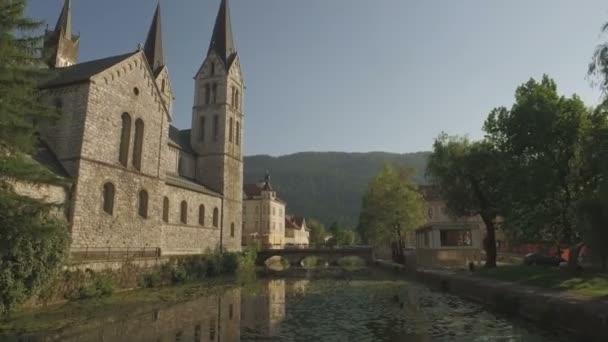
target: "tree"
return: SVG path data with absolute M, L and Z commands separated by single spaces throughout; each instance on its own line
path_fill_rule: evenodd
M 581 171 L 583 166 L 582 153 L 582 143 L 585 129 L 588 124 L 588 112 L 583 102 L 575 95 L 569 98 L 559 95 L 554 81 L 545 75 L 540 82 L 532 79 L 517 88 L 515 95 L 516 101 L 510 110 L 503 108 L 495 110 L 490 114 L 484 125 L 487 138 L 500 153 L 502 158 L 508 162 L 505 181 L 505 201 L 507 205 L 503 206 L 505 219 L 509 226 L 522 230 L 533 230 L 538 236 L 549 237 L 558 245 L 564 243 L 571 245 L 570 267 L 576 267 L 577 258 L 582 245 L 582 234 L 576 223 L 576 208 L 583 194 L 584 185 L 588 181 Z
M 495 234 L 501 195 L 502 174 L 501 169 L 503 165 L 499 154 L 488 141 L 473 142 L 461 137 L 451 137 L 443 133 L 433 143 L 433 151 L 427 167 L 427 174 L 432 182 L 438 189 L 441 196 L 446 202 L 446 207 L 451 215 L 457 217 L 467 217 L 480 215 L 486 227 L 486 238 L 484 242 L 484 248 L 486 252 L 486 267 L 496 267 L 496 243 Z
M 334 240 L 336 245 L 341 246 L 349 246 L 354 245 L 357 241 L 357 235 L 355 231 L 342 225 L 337 222 L 333 222 L 329 228 L 329 232 Z
M 50 73 L 42 67 L 44 58 L 39 48 L 41 38 L 28 35 L 30 31 L 39 27 L 41 23 L 24 17 L 23 13 L 26 4 L 25 0 L 0 0 L 0 265 L 0 310 L 6 315 L 42 287 L 62 267 L 69 241 L 66 226 L 51 214 L 53 206 L 16 194 L 13 188 L 14 182 L 25 182 L 33 184 L 48 183 L 62 183 L 62 180 L 33 162 L 27 154 L 32 152 L 36 143 L 35 124 L 51 119 L 57 114 L 43 103 L 43 95 L 36 86 Z
M 388 245 L 398 241 L 403 241 L 405 235 L 420 226 L 424 221 L 424 202 L 422 197 L 411 180 L 411 171 L 393 164 L 385 164 L 382 169 L 369 183 L 363 198 L 361 213 L 359 218 L 358 231 L 363 242 L 376 246 Z
M 307 227 L 309 228 L 310 232 L 309 238 L 309 242 L 311 246 L 321 246 L 325 244 L 325 240 L 327 233 L 324 225 L 318 221 L 310 218 L 307 222 Z

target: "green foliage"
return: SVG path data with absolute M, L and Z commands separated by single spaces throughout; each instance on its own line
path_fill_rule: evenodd
M 97 273 L 89 270 L 88 269 L 85 284 L 81 286 L 72 293 L 68 295 L 68 299 L 75 300 L 109 297 L 114 292 L 115 284 L 111 274 L 104 272 Z
M 358 236 L 356 232 L 351 229 L 339 224 L 338 222 L 333 222 L 329 229 L 329 233 L 332 235 L 334 242 L 334 246 L 350 246 L 355 245 L 358 241 Z
M 402 239 L 408 231 L 412 231 L 424 222 L 424 203 L 422 197 L 411 180 L 410 172 L 405 168 L 390 164 L 385 164 L 381 172 L 372 179 L 363 198 L 358 230 L 364 242 L 376 245 L 386 245 L 393 241 Z
M 312 246 L 323 246 L 325 243 L 325 239 L 327 235 L 326 229 L 324 225 L 320 222 L 314 219 L 307 219 L 307 226 L 310 230 L 309 239 L 309 244 Z
M 583 173 L 582 145 L 584 141 L 586 128 L 589 123 L 589 114 L 583 102 L 575 95 L 567 97 L 558 95 L 556 83 L 545 75 L 541 81 L 531 80 L 517 88 L 515 95 L 516 100 L 511 109 L 502 108 L 493 111 L 489 116 L 484 126 L 488 139 L 496 149 L 500 151 L 502 160 L 509 161 L 506 167 L 503 205 L 501 211 L 505 218 L 507 227 L 516 229 L 530 240 L 547 240 L 556 242 L 575 243 L 580 242 L 582 237 L 576 223 L 576 208 L 584 192 L 584 186 L 589 180 L 587 175 Z
M 258 155 L 245 158 L 244 178 L 247 183 L 257 183 L 268 169 L 272 174 L 272 184 L 281 199 L 285 200 L 288 204 L 290 212 L 307 217 L 312 217 L 327 225 L 336 220 L 350 227 L 356 226 L 361 207 L 361 199 L 366 190 L 367 184 L 381 169 L 385 162 L 395 163 L 415 170 L 413 178 L 418 184 L 424 182 L 424 171 L 428 154 L 426 152 L 403 154 L 383 153 L 379 152 L 367 153 L 339 153 L 309 152 L 277 157 Z
M 504 192 L 503 188 L 504 162 L 501 155 L 488 141 L 472 142 L 462 137 L 451 137 L 443 133 L 435 141 L 427 169 L 427 174 L 438 191 L 441 198 L 446 201 L 446 206 L 451 215 L 458 218 L 480 215 L 486 225 L 487 235 L 484 245 L 487 257 L 486 266 L 495 268 L 496 264 L 495 222 L 499 213 L 499 208 Z

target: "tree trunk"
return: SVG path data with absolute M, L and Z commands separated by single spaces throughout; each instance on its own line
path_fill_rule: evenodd
M 486 261 L 484 267 L 489 268 L 495 268 L 496 266 L 497 252 L 496 245 L 495 228 L 493 220 L 486 217 L 482 214 L 482 218 L 486 226 L 487 235 L 485 240 L 484 247 L 486 254 Z
M 580 253 L 584 245 L 583 243 L 579 243 L 577 244 L 571 245 L 569 250 L 568 265 L 568 269 L 571 271 L 576 271 L 579 269 L 579 265 L 578 260 Z

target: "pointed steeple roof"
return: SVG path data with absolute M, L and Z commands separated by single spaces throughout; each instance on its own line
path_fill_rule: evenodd
M 208 52 L 208 56 L 214 51 L 224 63 L 226 67 L 229 67 L 233 61 L 236 54 L 236 49 L 233 38 L 229 5 L 227 0 L 222 0 L 220 6 L 217 16 Z
M 71 4 L 71 0 L 65 0 L 62 10 L 55 28 L 55 32 L 58 33 L 64 37 L 71 40 L 72 38 L 72 25 Z
M 152 70 L 156 75 L 165 64 L 162 36 L 162 31 L 160 9 L 160 2 L 157 6 L 154 16 L 146 41 L 144 48 L 144 53 Z

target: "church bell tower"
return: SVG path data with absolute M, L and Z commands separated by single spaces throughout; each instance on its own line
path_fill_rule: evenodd
M 44 53 L 49 55 L 48 56 L 47 64 L 52 68 L 67 67 L 77 63 L 80 37 L 72 34 L 72 23 L 71 0 L 64 0 L 64 5 L 54 30 L 46 30 L 44 40 Z
M 196 178 L 198 182 L 223 195 L 222 226 L 222 238 L 221 245 L 228 250 L 239 250 L 241 245 L 242 211 L 243 167 L 242 144 L 244 115 L 243 102 L 243 82 L 238 55 L 233 39 L 230 12 L 228 0 L 222 0 L 219 9 L 206 58 L 195 76 L 195 87 L 192 120 L 191 145 L 197 156 Z

